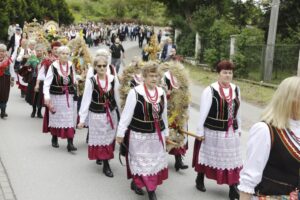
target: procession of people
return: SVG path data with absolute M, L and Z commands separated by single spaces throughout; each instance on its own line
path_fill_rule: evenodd
M 172 155 L 175 159 L 174 167 L 176 171 L 185 170 L 190 166 L 194 168 L 196 179 L 191 177 L 191 182 L 196 181 L 196 188 L 202 192 L 206 192 L 205 179 L 213 179 L 218 184 L 228 185 L 229 189 L 228 196 L 229 200 L 240 199 L 283 199 L 298 200 L 300 185 L 299 179 L 300 145 L 300 77 L 287 78 L 279 86 L 270 104 L 266 109 L 260 121 L 251 127 L 247 150 L 247 158 L 243 165 L 241 145 L 242 123 L 240 115 L 241 98 L 242 94 L 238 85 L 232 83 L 235 66 L 230 60 L 221 60 L 216 66 L 216 81 L 204 89 L 200 100 L 200 113 L 195 134 L 189 130 L 190 91 L 189 86 L 189 78 L 180 57 L 176 55 L 176 47 L 169 38 L 164 46 L 159 47 L 154 30 L 142 27 L 134 25 L 120 25 L 116 32 L 113 27 L 103 26 L 98 27 L 92 24 L 62 28 L 60 40 L 47 41 L 39 34 L 29 35 L 19 27 L 14 28 L 14 34 L 10 33 L 9 45 L 0 44 L 0 97 L 1 119 L 11 117 L 6 111 L 10 89 L 16 80 L 22 96 L 32 108 L 30 118 L 44 118 L 41 122 L 41 132 L 51 134 L 51 146 L 58 149 L 62 143 L 58 139 L 67 139 L 66 151 L 73 153 L 78 150 L 73 143 L 77 129 L 87 128 L 87 158 L 103 166 L 103 174 L 111 179 L 115 176 L 109 163 L 115 156 L 116 144 L 120 145 L 120 153 L 125 157 L 127 177 L 131 182 L 129 188 L 139 195 L 144 195 L 146 190 L 149 200 L 156 200 L 157 187 L 169 178 L 167 156 Z M 144 50 L 148 56 L 146 62 L 136 56 L 129 66 L 121 66 L 121 60 L 125 52 L 122 42 L 128 38 L 132 41 L 137 34 L 146 37 L 148 43 Z M 109 49 L 98 49 L 92 57 L 87 48 L 100 43 L 109 44 Z M 186 152 L 194 150 L 192 162 L 184 159 Z M 192 136 L 195 140 L 193 150 L 188 141 Z M 51 29 L 48 34 L 59 34 L 58 30 Z M 111 34 L 112 45 L 108 40 L 108 30 Z M 144 45 L 139 38 L 139 46 Z M 159 61 L 159 51 L 163 51 Z

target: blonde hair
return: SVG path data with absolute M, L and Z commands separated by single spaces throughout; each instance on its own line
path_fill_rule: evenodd
M 274 126 L 281 129 L 288 128 L 289 128 L 289 119 L 292 118 L 295 113 L 298 114 L 300 113 L 300 77 L 293 76 L 285 79 L 281 82 L 273 96 L 273 97 L 271 101 L 263 112 L 261 118 L 261 120 Z M 298 106 L 294 106 L 298 104 Z
M 142 75 L 145 79 L 147 77 L 149 73 L 158 73 L 159 75 L 158 67 L 159 69 L 159 65 L 158 63 L 153 61 L 150 61 L 148 62 L 143 66 L 142 71 Z

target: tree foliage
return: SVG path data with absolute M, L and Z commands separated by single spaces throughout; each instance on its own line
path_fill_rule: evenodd
M 74 20 L 74 18 L 69 10 L 68 6 L 64 0 L 46 0 L 48 1 L 40 0 L 0 0 L 0 11 L 1 15 L 0 20 L 0 39 L 5 40 L 7 36 L 7 29 L 9 24 L 16 23 L 23 27 L 24 21 L 31 22 L 35 17 L 38 21 L 49 20 L 54 20 L 62 24 L 71 24 Z

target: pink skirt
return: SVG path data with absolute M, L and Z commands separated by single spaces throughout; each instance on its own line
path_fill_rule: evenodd
M 193 156 L 192 165 L 194 167 L 196 172 L 200 173 L 204 173 L 208 179 L 212 179 L 217 181 L 217 184 L 226 184 L 231 185 L 240 183 L 239 182 L 239 175 L 242 168 L 238 168 L 227 170 L 229 169 L 223 169 L 211 168 L 213 167 L 203 165 L 198 163 L 198 157 L 201 145 L 201 142 L 197 140 L 195 140 Z
M 63 139 L 67 139 L 66 138 L 70 139 L 74 138 L 75 130 L 74 128 L 57 128 L 49 127 L 49 129 L 51 133 L 51 135 L 56 136 Z
M 161 171 L 154 175 L 142 176 L 144 175 L 137 176 L 139 175 L 135 175 L 132 177 L 134 182 L 138 188 L 146 187 L 147 189 L 147 191 L 155 191 L 158 185 L 161 185 L 163 181 L 167 179 L 168 177 L 168 168 L 166 168 L 162 170 Z
M 114 158 L 115 140 L 112 144 L 104 146 L 88 146 L 88 158 L 91 160 L 109 160 Z

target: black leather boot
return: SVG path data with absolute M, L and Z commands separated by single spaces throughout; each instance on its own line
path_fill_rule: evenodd
M 204 173 L 198 173 L 196 180 L 196 188 L 201 191 L 203 192 L 207 191 L 206 190 L 204 183 Z
M 155 192 L 156 191 L 148 191 L 148 194 L 149 200 L 157 200 L 157 198 Z
M 175 155 L 175 167 L 176 171 L 179 171 L 179 169 L 187 169 L 188 167 L 188 165 L 185 165 L 182 160 L 182 156 L 180 155 Z
M 77 151 L 77 149 L 73 144 L 73 137 L 72 139 L 70 138 L 66 139 L 68 140 L 68 143 L 67 148 L 68 152 L 75 151 Z
M 36 107 L 34 105 L 33 108 L 31 115 L 31 118 L 34 118 L 36 113 Z
M 144 195 L 144 191 L 140 188 L 138 188 L 134 182 L 133 180 L 131 183 L 131 189 L 135 191 L 136 194 L 140 195 Z
M 42 108 L 38 108 L 37 115 L 38 118 L 43 118 L 43 116 L 41 112 Z
M 56 136 L 52 136 L 52 141 L 51 139 L 52 145 L 52 147 L 57 148 L 59 147 L 58 141 L 58 137 Z
M 236 184 L 229 186 L 230 190 L 229 188 L 229 199 L 232 200 L 239 199 L 239 195 L 240 197 L 239 192 L 239 191 Z
M 103 160 L 103 172 L 107 177 L 111 177 L 112 178 L 113 177 L 113 173 L 110 168 L 110 166 L 108 160 Z

